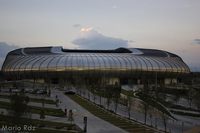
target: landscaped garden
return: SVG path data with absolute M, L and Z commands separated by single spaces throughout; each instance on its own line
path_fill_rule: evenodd
M 145 126 L 136 122 L 128 120 L 117 115 L 109 112 L 106 110 L 94 104 L 86 99 L 83 98 L 77 95 L 66 95 L 76 102 L 93 114 L 98 117 L 113 124 L 114 125 L 125 130 L 129 132 L 146 133 L 148 133 L 159 132 L 150 127 Z
M 46 104 L 56 104 L 56 102 L 52 100 L 43 98 L 29 98 L 30 100 L 30 102 L 43 103 L 44 102 Z M 10 99 L 10 95 L 0 95 L 0 98 L 9 99 Z
M 55 122 L 46 121 L 33 119 L 24 118 L 20 118 L 17 122 L 17 127 L 19 127 L 23 130 L 24 128 L 24 132 L 27 132 L 28 130 L 29 129 L 31 133 L 56 133 L 75 133 L 82 132 L 81 129 L 74 124 L 63 123 Z M 13 123 L 12 118 L 11 116 L 0 115 L 0 125 L 1 127 L 6 125 L 8 128 L 8 126 L 12 126 L 16 127 L 15 123 Z M 31 128 L 25 129 L 23 125 L 32 127 L 32 130 Z
M 1 131 L 20 132 L 42 133 L 78 133 L 83 131 L 77 126 L 73 123 L 67 122 L 67 119 L 64 112 L 59 108 L 51 108 L 47 106 L 44 107 L 43 104 L 55 104 L 53 100 L 40 98 L 30 98 L 27 96 L 21 93 L 17 94 L 7 95 L 0 95 L 1 100 L 0 103 L 0 123 Z M 41 107 L 39 106 L 34 106 L 30 104 L 27 103 L 31 102 L 42 103 Z M 54 119 L 57 119 L 56 121 L 60 121 L 58 119 L 63 119 L 59 122 L 55 122 Z M 35 115 L 31 117 L 31 114 L 38 114 L 36 115 Z M 66 120 L 62 123 L 65 118 Z M 51 118 L 50 116 L 55 116 Z M 46 119 L 44 118 L 49 117 Z M 51 120 L 49 121 L 46 120 Z
M 45 115 L 56 116 L 57 117 L 61 117 L 65 116 L 64 112 L 60 109 L 56 109 L 48 108 L 44 107 L 46 108 L 33 106 L 28 106 L 29 108 L 30 113 L 33 113 L 40 114 L 42 109 L 43 110 L 44 110 Z M 0 101 L 0 108 L 4 108 L 9 110 L 11 106 L 9 105 L 12 105 L 8 102 L 2 101 Z

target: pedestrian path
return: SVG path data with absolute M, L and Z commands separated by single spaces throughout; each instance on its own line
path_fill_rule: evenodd
M 162 132 L 157 130 L 156 130 L 150 127 L 148 127 L 142 124 L 140 124 L 134 121 L 130 121 L 126 119 L 108 111 L 87 100 L 77 95 L 68 95 L 68 97 L 69 97 L 86 109 L 96 116 L 113 124 L 120 128 L 125 130 L 131 133 L 136 133 L 134 132 L 141 133 L 151 133 Z
M 83 117 L 86 116 L 87 116 L 87 133 L 126 133 L 126 131 L 115 126 L 97 117 L 92 114 L 75 102 L 65 95 L 64 96 L 63 92 L 57 90 L 53 90 L 51 91 L 52 93 L 51 95 L 54 99 L 57 95 L 58 98 L 61 102 L 59 106 L 64 110 L 65 108 L 69 110 L 72 109 L 74 113 L 74 118 L 75 124 L 76 124 L 81 128 L 83 129 L 84 124 L 83 123 Z

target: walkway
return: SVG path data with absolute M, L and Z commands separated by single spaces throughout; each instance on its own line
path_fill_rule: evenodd
M 74 117 L 75 123 L 76 124 L 81 128 L 83 128 L 83 117 L 86 116 L 87 116 L 88 121 L 87 132 L 90 133 L 123 133 L 127 132 L 123 130 L 101 119 L 97 117 L 92 114 L 75 102 L 63 94 L 63 92 L 56 90 L 52 90 L 52 97 L 55 98 L 56 96 L 56 94 L 61 102 L 60 107 L 64 110 L 66 107 L 69 111 L 69 109 L 72 109 L 74 113 Z

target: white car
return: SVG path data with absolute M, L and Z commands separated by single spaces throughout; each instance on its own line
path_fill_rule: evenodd
M 26 88 L 24 91 L 26 93 L 32 93 L 33 91 L 33 89 Z
M 44 90 L 39 90 L 35 93 L 38 94 L 46 94 L 48 93 Z
M 12 89 L 13 94 L 14 93 L 17 93 L 21 91 L 18 89 Z

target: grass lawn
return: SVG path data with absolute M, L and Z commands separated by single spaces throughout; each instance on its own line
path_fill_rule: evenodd
M 45 104 L 56 104 L 56 102 L 52 100 L 47 99 L 43 99 L 39 98 L 41 99 L 35 98 L 30 98 L 30 102 L 34 102 L 41 103 L 44 101 Z
M 56 102 L 52 100 L 39 98 L 30 98 L 30 102 L 42 103 L 44 101 L 45 104 L 56 104 Z M 10 99 L 10 95 L 0 95 L 0 98 Z
M 45 114 L 46 115 L 54 116 L 58 117 L 62 117 L 65 116 L 65 113 L 60 109 L 44 108 Z M 43 108 L 41 107 L 29 106 L 27 107 L 30 107 L 30 112 L 33 113 L 40 114 L 41 110 L 43 110 Z M 10 109 L 10 103 L 6 102 L 0 101 L 0 108 Z
M 78 133 L 78 131 L 61 131 L 57 130 L 45 129 L 38 128 L 38 130 L 37 128 L 34 132 L 33 130 L 33 133 Z
M 170 112 L 176 114 L 185 116 L 200 117 L 200 113 L 198 114 L 197 114 L 200 110 L 190 108 L 179 105 L 177 105 L 173 103 L 165 101 L 161 99 L 159 99 L 160 104 L 161 103 L 168 108 L 179 109 L 183 111 L 178 111 L 170 110 Z M 122 90 L 122 93 L 126 95 L 128 95 L 129 92 L 125 90 Z M 184 112 L 184 110 L 187 111 L 191 111 L 198 112 L 196 113 L 192 113 L 188 112 Z M 184 89 L 183 91 L 185 91 Z
M 200 112 L 199 114 L 186 112 L 182 111 L 179 111 L 171 110 L 171 112 L 178 115 L 187 116 L 196 117 L 200 117 Z
M 57 122 L 53 122 L 38 120 L 31 119 L 25 118 L 20 118 L 20 123 L 21 124 L 17 123 L 17 126 L 19 126 L 23 128 L 23 125 L 29 125 L 37 127 L 35 131 L 31 131 L 31 132 L 36 133 L 74 133 L 81 132 L 81 131 L 77 126 L 73 124 L 61 123 Z M 12 121 L 12 117 L 8 116 L 0 115 L 0 125 L 2 128 L 2 125 L 6 125 L 11 126 Z M 64 130 L 66 131 L 61 131 Z M 63 130 L 60 130 L 61 129 Z
M 109 112 L 95 105 L 91 102 L 85 99 L 84 99 L 77 95 L 66 95 L 70 98 L 86 109 L 93 114 L 98 117 L 113 124 L 114 125 L 125 130 L 129 132 L 133 132 L 135 133 L 137 130 L 137 133 L 152 133 L 157 132 L 152 129 L 141 125 L 135 122 L 131 122 L 123 118 L 121 118 L 117 116 L 116 115 Z

